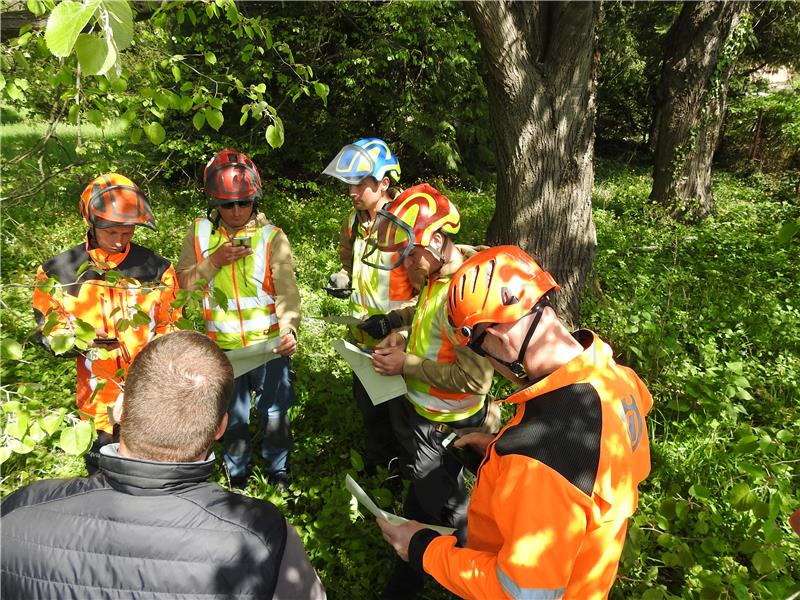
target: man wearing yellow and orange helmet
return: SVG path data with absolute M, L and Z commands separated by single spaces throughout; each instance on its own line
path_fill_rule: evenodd
M 595 600 L 606 598 L 614 581 L 625 538 L 627 521 L 637 507 L 637 485 L 648 475 L 650 467 L 649 444 L 645 418 L 652 405 L 652 397 L 639 377 L 630 369 L 614 362 L 612 349 L 590 330 L 580 330 L 571 334 L 557 317 L 546 296 L 558 288 L 556 281 L 519 247 L 501 246 L 479 252 L 464 263 L 451 279 L 447 301 L 448 314 L 459 343 L 490 359 L 497 371 L 521 387 L 504 401 L 517 405 L 516 414 L 495 437 L 471 432 L 457 443 L 471 446 L 484 454 L 468 507 L 466 545 L 459 547 L 455 536 L 440 535 L 415 521 L 396 527 L 379 520 L 384 537 L 413 568 L 431 575 L 444 587 L 463 598 L 577 598 Z
M 286 490 L 289 482 L 289 454 L 292 443 L 288 411 L 296 400 L 290 358 L 297 350 L 297 332 L 301 318 L 299 293 L 294 273 L 294 263 L 288 239 L 282 230 L 269 222 L 265 215 L 257 209 L 262 193 L 262 183 L 257 167 L 246 154 L 226 148 L 212 157 L 204 169 L 204 189 L 208 203 L 207 217 L 195 219 L 185 236 L 177 270 L 181 286 L 188 289 L 204 289 L 203 304 L 206 332 L 224 350 L 234 350 L 265 342 L 271 343 L 274 358 L 235 378 L 234 397 L 229 408 L 227 429 L 224 436 L 224 461 L 233 487 L 244 488 L 251 472 L 252 446 L 249 429 L 251 413 L 251 392 L 255 392 L 255 404 L 264 433 L 261 451 L 267 475 L 277 490 Z M 226 306 L 220 306 L 215 302 L 220 292 L 226 299 Z
M 94 328 L 96 337 L 86 352 L 80 353 L 73 348 L 67 355 L 77 357 L 77 404 L 82 418 L 94 420 L 98 437 L 85 459 L 90 473 L 97 469 L 99 448 L 113 440 L 114 429 L 108 411 L 121 393 L 125 373 L 133 358 L 153 337 L 173 330 L 173 324 L 182 314 L 171 307 L 177 287 L 177 278 L 170 262 L 148 249 L 131 242 L 136 225 L 156 229 L 148 199 L 131 180 L 117 173 L 107 173 L 96 178 L 87 185 L 80 198 L 79 211 L 90 227 L 85 241 L 44 263 L 38 270 L 33 305 L 43 344 L 50 349 L 55 336 L 71 336 L 82 321 Z
M 446 196 L 428 184 L 424 183 L 408 189 L 379 211 L 362 260 L 380 269 L 391 269 L 403 265 L 413 282 L 421 288 L 417 305 L 372 316 L 359 326 L 372 336 L 384 339 L 374 350 L 372 363 L 376 371 L 384 375 L 403 375 L 408 390 L 405 399 L 391 406 L 391 420 L 396 436 L 411 459 L 411 482 L 404 508 L 404 516 L 424 522 L 458 528 L 465 526 L 467 497 L 461 464 L 445 452 L 444 442 L 450 434 L 477 430 L 495 433 L 499 426 L 499 412 L 487 396 L 493 377 L 492 365 L 487 359 L 458 344 L 448 323 L 446 303 L 448 286 L 452 275 L 475 249 L 456 245 L 451 238 L 460 230 L 461 219 L 457 208 Z M 424 577 L 399 559 L 382 597 L 412 599 L 424 584 Z M 388 264 L 375 262 L 375 257 L 394 252 L 395 260 Z M 407 336 L 394 330 L 410 326 Z

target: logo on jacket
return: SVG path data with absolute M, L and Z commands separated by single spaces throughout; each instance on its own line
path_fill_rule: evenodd
M 621 399 L 622 413 L 622 421 L 626 424 L 631 444 L 632 452 L 636 450 L 643 436 L 644 423 L 639 409 L 636 403 L 634 395 L 630 395 L 629 399 Z

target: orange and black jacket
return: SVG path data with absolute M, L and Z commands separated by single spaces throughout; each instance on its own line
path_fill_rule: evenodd
M 96 428 L 111 433 L 113 428 L 108 417 L 108 406 L 113 405 L 120 393 L 124 375 L 134 357 L 154 336 L 174 330 L 173 322 L 181 317 L 181 311 L 171 308 L 177 288 L 177 277 L 169 261 L 147 249 L 131 243 L 120 253 L 110 253 L 98 248 L 90 248 L 87 241 L 60 254 L 40 266 L 33 296 L 34 312 L 41 331 L 52 315 L 56 314 L 55 326 L 40 340 L 49 350 L 52 337 L 73 332 L 76 317 L 111 338 L 117 338 L 120 348 L 108 352 L 108 356 L 101 358 L 97 351 L 71 352 L 68 356 L 77 356 L 77 404 L 82 418 L 94 420 Z M 51 277 L 64 286 L 52 290 L 44 283 Z M 121 279 L 109 282 L 105 276 L 112 270 L 120 274 Z M 88 260 L 88 268 L 78 273 Z M 138 316 L 139 325 L 131 320 Z
M 517 412 L 488 447 L 468 506 L 467 547 L 458 547 L 455 536 L 441 536 L 427 528 L 416 533 L 410 542 L 409 559 L 412 565 L 432 575 L 442 585 L 462 598 L 568 598 L 586 600 L 606 598 L 613 583 L 625 537 L 627 521 L 637 507 L 637 485 L 648 475 L 650 467 L 649 445 L 645 417 L 652 405 L 652 397 L 636 373 L 614 362 L 611 348 L 589 331 L 581 330 L 574 335 L 584 347 L 583 353 L 546 377 L 519 390 L 504 401 L 518 403 Z

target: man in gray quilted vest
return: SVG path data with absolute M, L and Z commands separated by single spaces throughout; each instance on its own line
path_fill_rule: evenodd
M 230 492 L 207 480 L 214 470 L 215 457 L 209 450 L 213 441 L 220 438 L 226 429 L 228 405 L 233 391 L 233 372 L 229 361 L 214 342 L 200 333 L 183 331 L 156 338 L 138 354 L 128 372 L 120 421 L 120 443 L 103 447 L 99 472 L 88 478 L 38 481 L 9 495 L 0 505 L 0 526 L 2 547 L 0 588 L 4 598 L 198 598 L 259 597 L 281 599 L 325 599 L 325 592 L 305 552 L 297 532 L 271 503 Z

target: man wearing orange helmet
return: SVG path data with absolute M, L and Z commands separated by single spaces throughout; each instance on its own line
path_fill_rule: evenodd
M 225 449 L 224 458 L 232 486 L 244 488 L 251 470 L 252 447 L 248 428 L 251 410 L 251 392 L 255 393 L 255 403 L 264 431 L 261 453 L 268 476 L 277 489 L 286 490 L 289 481 L 288 462 L 291 440 L 288 411 L 295 401 L 290 357 L 296 352 L 300 317 L 300 298 L 294 273 L 294 262 L 288 240 L 283 232 L 258 211 L 258 202 L 262 193 L 262 184 L 256 165 L 245 154 L 225 148 L 210 160 L 204 169 L 204 188 L 208 203 L 207 217 L 196 219 L 185 236 L 177 270 L 182 287 L 204 290 L 203 308 L 207 334 L 224 350 L 232 350 L 267 341 L 274 341 L 276 358 L 236 378 L 234 396 L 229 409 L 227 429 L 223 441 Z M 227 299 L 226 307 L 216 304 L 220 294 Z
M 172 331 L 182 311 L 171 308 L 177 287 L 176 275 L 169 261 L 149 250 L 131 242 L 136 225 L 156 229 L 148 199 L 130 179 L 115 173 L 108 173 L 91 180 L 82 193 L 78 209 L 90 228 L 85 241 L 44 263 L 37 272 L 37 283 L 33 296 L 33 306 L 41 334 L 40 340 L 49 349 L 56 336 L 73 336 L 81 321 L 94 328 L 96 337 L 84 354 L 72 348 L 66 355 L 77 357 L 77 403 L 81 418 L 94 420 L 98 437 L 85 459 L 90 474 L 96 471 L 99 463 L 99 448 L 113 441 L 114 429 L 108 410 L 116 401 L 122 390 L 124 377 L 133 358 L 155 336 Z M 142 323 L 133 324 L 135 318 Z
M 411 458 L 411 483 L 404 507 L 404 516 L 430 523 L 461 528 L 465 525 L 467 498 L 461 465 L 445 452 L 444 441 L 451 432 L 483 431 L 495 433 L 499 425 L 499 414 L 490 409 L 495 407 L 486 396 L 492 383 L 493 369 L 489 361 L 457 343 L 447 320 L 446 298 L 450 277 L 463 263 L 463 253 L 472 253 L 475 249 L 456 246 L 450 237 L 460 231 L 460 213 L 447 197 L 428 184 L 421 184 L 408 189 L 379 212 L 363 258 L 370 265 L 378 252 L 396 254 L 393 264 L 375 266 L 390 269 L 403 264 L 411 278 L 422 286 L 417 305 L 371 316 L 360 327 L 374 337 L 385 337 L 373 352 L 373 365 L 377 372 L 386 375 L 403 375 L 408 389 L 406 399 L 391 406 L 392 424 L 396 435 Z M 398 560 L 382 598 L 413 598 L 424 584 L 424 576 Z M 409 326 L 408 336 L 393 329 Z
M 414 569 L 429 573 L 442 585 L 462 598 L 606 598 L 614 581 L 625 538 L 627 520 L 636 509 L 638 485 L 650 470 L 649 445 L 645 417 L 653 403 L 646 386 L 633 371 L 614 362 L 611 348 L 588 329 L 570 334 L 550 306 L 546 294 L 559 288 L 552 277 L 516 246 L 501 246 L 480 252 L 465 262 L 452 278 L 448 292 L 448 314 L 460 343 L 489 358 L 498 372 L 522 387 L 504 401 L 518 405 L 516 414 L 495 437 L 474 433 L 464 436 L 457 444 L 470 445 L 485 452 L 468 508 L 466 545 L 458 546 L 455 536 L 442 536 L 414 521 L 396 527 L 379 520 L 385 538 Z
M 343 147 L 322 173 L 347 184 L 349 197 L 353 206 L 341 227 L 338 248 L 342 269 L 330 275 L 326 292 L 332 296 L 348 300 L 350 315 L 361 320 L 412 303 L 416 293 L 404 267 L 386 271 L 364 263 L 362 257 L 366 241 L 373 229 L 377 212 L 390 203 L 396 194 L 390 185 L 399 180 L 400 166 L 397 157 L 383 140 L 376 138 L 364 138 Z M 387 466 L 398 453 L 397 443 L 390 423 L 389 408 L 397 399 L 375 406 L 358 378 L 353 374 L 353 395 L 363 420 L 366 436 L 365 465 L 368 473 L 374 473 L 378 465 Z M 362 347 L 373 348 L 379 341 L 361 328 L 349 327 L 349 337 Z M 394 259 L 393 253 L 376 253 L 372 261 L 385 265 Z

